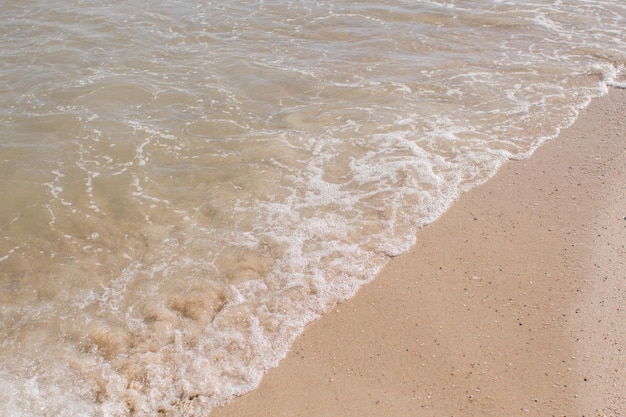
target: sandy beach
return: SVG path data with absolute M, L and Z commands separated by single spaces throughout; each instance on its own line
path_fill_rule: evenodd
M 391 260 L 382 273 L 352 299 L 337 306 L 307 328 L 278 367 L 269 371 L 258 389 L 212 412 L 211 417 L 258 416 L 626 416 L 626 105 L 626 90 L 612 89 L 609 94 L 592 102 L 571 128 L 538 149 L 529 160 L 508 162 L 492 180 L 464 195 L 438 221 L 418 231 L 416 246 L 408 253 Z

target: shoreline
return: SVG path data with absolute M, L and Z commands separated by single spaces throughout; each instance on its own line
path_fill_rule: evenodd
M 249 416 L 372 416 L 517 415 L 626 416 L 626 278 L 626 171 L 626 90 L 610 89 L 609 94 L 592 101 L 571 127 L 537 149 L 529 160 L 507 162 L 491 180 L 461 196 L 440 219 L 417 232 L 417 243 L 408 253 L 392 259 L 380 274 L 351 299 L 331 309 L 305 329 L 279 366 L 268 371 L 257 389 L 211 411 L 210 417 Z

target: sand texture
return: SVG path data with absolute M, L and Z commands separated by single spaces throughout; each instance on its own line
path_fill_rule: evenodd
M 284 416 L 626 416 L 626 90 L 615 90 L 591 103 L 573 126 L 539 149 L 529 160 L 509 162 L 492 180 L 462 196 L 440 220 L 418 232 L 416 245 L 409 253 L 391 260 L 382 273 L 354 298 L 332 309 L 297 339 L 285 361 L 267 373 L 259 388 L 212 412 L 211 417 Z

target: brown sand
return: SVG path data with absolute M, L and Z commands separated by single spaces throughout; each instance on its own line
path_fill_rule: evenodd
M 354 298 L 333 309 L 313 324 L 296 341 L 288 357 L 276 368 L 269 371 L 258 389 L 211 413 L 211 417 L 284 416 L 626 416 L 626 169 L 626 90 L 612 90 L 609 95 L 594 101 L 575 124 L 557 139 L 541 147 L 529 160 L 508 162 L 492 180 L 466 194 L 437 222 L 419 231 L 415 248 L 390 262 L 383 272 Z

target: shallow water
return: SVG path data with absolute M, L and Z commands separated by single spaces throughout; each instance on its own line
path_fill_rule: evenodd
M 608 85 L 622 85 L 626 53 L 626 4 L 610 1 L 505 2 L 500 1 L 220 2 L 202 4 L 181 0 L 151 2 L 5 1 L 0 12 L 0 127 L 0 412 L 14 416 L 48 416 L 203 415 L 217 404 L 256 387 L 265 369 L 276 365 L 305 324 L 373 278 L 389 258 L 411 247 L 416 229 L 441 215 L 459 194 L 490 178 L 506 160 L 528 157 L 536 147 L 570 125 L 589 100 L 605 93 Z

